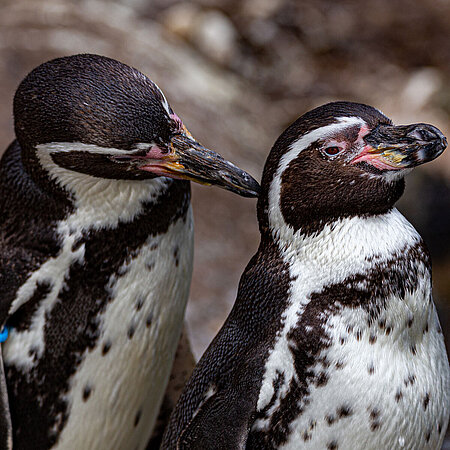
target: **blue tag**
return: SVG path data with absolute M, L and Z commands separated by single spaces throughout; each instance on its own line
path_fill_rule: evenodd
M 9 328 L 6 326 L 4 326 L 0 333 L 0 343 L 2 343 L 6 341 L 8 337 L 9 332 Z

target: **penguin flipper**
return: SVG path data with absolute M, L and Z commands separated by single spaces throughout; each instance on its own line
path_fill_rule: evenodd
M 182 432 L 177 442 L 177 449 L 184 450 L 198 450 L 245 449 L 253 414 L 253 400 L 239 391 L 232 391 L 228 389 L 219 392 L 213 395 L 202 404 L 192 420 Z
M 7 388 L 2 355 L 0 345 L 0 449 L 5 450 L 12 450 L 12 428 L 10 412 L 9 407 L 9 402 Z

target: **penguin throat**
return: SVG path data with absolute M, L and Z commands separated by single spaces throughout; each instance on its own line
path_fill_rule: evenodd
M 45 171 L 52 184 L 65 191 L 67 196 L 70 196 L 75 207 L 85 212 L 90 218 L 91 223 L 98 223 L 104 226 L 113 226 L 118 220 L 128 222 L 141 212 L 144 203 L 156 202 L 160 196 L 164 194 L 173 181 L 165 177 L 161 177 L 142 180 L 116 179 L 102 178 L 73 170 L 56 164 L 52 156 L 54 149 L 51 144 L 37 145 L 36 153 L 40 167 Z M 110 220 L 111 224 L 104 224 L 105 220 Z

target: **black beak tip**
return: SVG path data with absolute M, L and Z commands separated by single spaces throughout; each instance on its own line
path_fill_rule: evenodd
M 425 143 L 433 144 L 439 148 L 443 147 L 444 149 L 447 145 L 447 140 L 443 133 L 436 127 L 429 124 L 425 124 L 421 123 L 414 126 L 412 130 L 408 133 L 408 137 L 412 138 L 417 141 Z
M 253 197 L 258 197 L 260 193 L 261 188 L 258 182 L 246 172 L 243 172 L 239 178 L 235 180 L 230 180 L 232 184 L 228 184 L 228 188 L 232 191 L 244 197 L 252 198 Z
M 437 157 L 442 154 L 447 147 L 447 139 L 440 130 L 435 127 L 431 126 L 428 130 L 429 133 L 427 141 L 429 142 L 434 149 L 434 157 L 433 159 Z
M 242 191 L 241 190 L 240 195 L 244 197 L 251 198 L 259 197 L 260 191 L 261 190 L 259 184 L 258 186 L 251 189 L 247 189 L 246 191 Z
M 260 193 L 261 189 L 260 185 L 259 184 L 254 178 L 247 174 L 246 173 L 246 177 L 248 177 L 248 184 L 247 189 L 246 196 L 251 197 L 258 197 Z
M 411 125 L 410 131 L 406 135 L 407 142 L 410 139 L 411 146 L 409 158 L 412 167 L 429 162 L 435 159 L 443 153 L 447 146 L 447 140 L 443 133 L 433 125 L 422 123 Z

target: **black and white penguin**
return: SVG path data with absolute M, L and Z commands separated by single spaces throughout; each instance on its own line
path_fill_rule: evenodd
M 36 68 L 21 83 L 14 97 L 15 140 L 6 151 L 0 163 L 0 323 L 9 329 L 9 336 L 3 346 L 4 375 L 0 376 L 0 448 L 31 449 L 142 449 L 146 447 L 162 400 L 180 335 L 192 272 L 193 229 L 189 180 L 220 186 L 245 196 L 256 196 L 259 186 L 248 174 L 202 146 L 191 136 L 158 87 L 139 71 L 109 58 L 86 54 L 55 59 Z
M 378 110 L 362 104 L 338 102 L 319 107 L 299 118 L 277 140 L 266 162 L 258 205 L 261 244 L 241 278 L 236 302 L 224 325 L 196 367 L 171 417 L 162 449 L 195 449 L 439 449 L 449 420 L 450 371 L 442 334 L 432 297 L 430 259 L 420 235 L 393 206 L 404 191 L 404 175 L 413 167 L 436 158 L 446 148 L 446 140 L 440 131 L 431 125 L 419 124 L 396 126 Z

